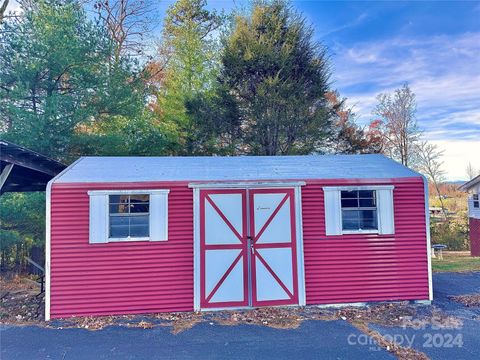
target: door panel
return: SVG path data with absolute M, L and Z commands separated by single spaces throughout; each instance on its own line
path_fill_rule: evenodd
M 294 189 L 231 189 L 227 190 L 200 190 L 200 244 L 201 256 L 200 260 L 201 274 L 200 289 L 201 293 L 200 308 L 215 308 L 249 306 L 266 306 L 298 303 L 298 294 L 296 252 L 295 207 Z M 249 222 L 247 222 L 247 213 L 249 213 Z
M 201 269 L 201 297 L 200 302 L 202 308 L 248 306 L 248 270 L 247 245 L 246 196 L 246 190 L 205 190 L 200 192 L 200 203 L 201 209 L 200 213 Z
M 251 228 L 255 230 L 252 234 L 253 241 L 252 260 L 252 305 L 259 306 L 298 304 L 297 266 L 296 261 L 296 240 L 294 194 L 293 189 L 256 189 L 249 192 Z

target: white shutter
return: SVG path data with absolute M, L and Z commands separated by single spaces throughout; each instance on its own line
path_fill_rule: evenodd
M 324 207 L 325 215 L 326 235 L 341 235 L 342 233 L 341 205 L 340 191 L 336 189 L 324 188 Z
M 89 243 L 108 243 L 108 196 L 103 194 L 90 194 L 89 219 Z
M 394 218 L 393 195 L 393 189 L 377 189 L 376 192 L 377 196 L 377 200 L 379 225 L 379 234 L 394 234 Z
M 168 191 L 164 191 L 160 192 L 152 192 L 150 195 L 150 241 L 164 241 L 168 239 Z

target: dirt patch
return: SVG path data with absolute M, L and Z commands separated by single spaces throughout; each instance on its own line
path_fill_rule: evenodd
M 201 322 L 204 321 L 202 313 L 196 312 L 191 313 L 160 313 L 153 316 L 156 319 L 163 321 L 159 324 L 164 325 L 171 326 L 172 330 L 170 331 L 174 334 L 177 334 L 181 332 L 189 329 Z
M 360 331 L 376 341 L 376 343 L 382 348 L 392 353 L 397 356 L 401 360 L 427 360 L 430 358 L 424 353 L 411 348 L 405 347 L 400 346 L 394 342 L 388 340 L 376 331 L 370 329 L 366 323 L 357 321 L 351 321 L 352 325 L 356 327 Z
M 271 308 L 259 308 L 250 310 L 238 311 L 227 311 L 219 313 L 212 313 L 211 320 L 222 325 L 228 325 L 232 326 L 242 324 L 248 324 L 266 326 L 279 329 L 294 329 L 299 327 L 304 320 L 321 320 L 325 321 L 334 320 L 338 320 L 339 316 L 336 312 L 318 308 L 318 307 L 303 307 Z
M 11 280 L 2 275 L 0 282 L 0 323 L 6 323 L 27 325 L 28 324 L 37 324 L 43 322 L 44 306 L 44 294 L 40 294 L 40 287 L 32 278 L 15 276 Z
M 455 301 L 460 303 L 468 307 L 479 307 L 480 305 L 480 294 L 467 294 L 469 295 L 451 296 L 450 298 Z
M 443 329 L 458 329 L 464 324 L 461 319 L 446 314 L 436 307 L 431 306 L 422 314 L 418 314 L 419 307 L 406 302 L 393 303 L 373 305 L 368 307 L 356 308 L 349 307 L 339 310 L 339 316 L 351 322 L 359 322 L 376 324 L 382 326 L 409 328 L 420 329 L 428 326 L 432 326 Z

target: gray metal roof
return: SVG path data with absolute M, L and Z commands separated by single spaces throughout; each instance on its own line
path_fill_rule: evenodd
M 242 156 L 222 157 L 218 156 L 206 157 L 83 157 L 73 164 L 61 175 L 54 181 L 60 183 L 83 182 L 130 182 L 153 181 L 241 181 L 274 180 L 341 179 L 391 178 L 416 177 L 421 175 L 398 163 L 382 155 L 318 155 L 296 156 Z

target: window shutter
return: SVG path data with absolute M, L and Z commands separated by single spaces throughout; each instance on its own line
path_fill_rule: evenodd
M 168 191 L 160 193 L 152 193 L 150 196 L 150 241 L 164 241 L 168 239 Z
M 326 235 L 341 235 L 342 233 L 341 205 L 340 191 L 333 189 L 324 188 L 324 207 L 325 215 Z
M 107 200 L 108 196 L 101 194 L 90 194 L 89 221 L 89 243 L 108 243 L 108 204 Z
M 394 218 L 393 195 L 393 189 L 377 189 L 377 193 L 379 228 L 379 234 L 394 234 Z

